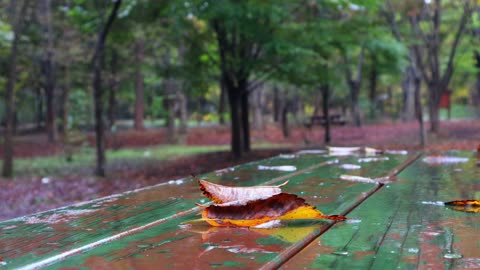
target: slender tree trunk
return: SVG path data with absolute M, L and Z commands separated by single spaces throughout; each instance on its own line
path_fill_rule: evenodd
M 186 83 L 184 79 L 177 78 L 178 88 L 176 92 L 176 102 L 179 114 L 179 134 L 184 135 L 187 133 L 188 123 L 188 109 L 186 95 L 185 96 L 186 88 Z M 183 38 L 180 42 L 178 49 L 178 61 L 180 66 L 184 65 L 185 61 L 185 42 Z M 186 136 L 182 136 L 182 138 L 184 137 Z
M 330 127 L 331 126 L 329 114 L 330 91 L 328 84 L 325 84 L 321 86 L 322 99 L 323 105 L 323 114 L 325 118 L 326 122 L 325 123 L 325 133 L 324 140 L 325 144 L 329 144 L 331 140 L 331 136 Z
M 430 127 L 430 131 L 434 133 L 438 133 L 440 125 L 439 110 L 440 93 L 439 88 L 440 86 L 436 84 L 431 83 L 428 85 L 429 95 L 429 107 Z
M 376 105 L 377 87 L 378 73 L 376 59 L 377 58 L 373 57 L 372 65 L 370 74 L 369 78 L 370 86 L 369 96 L 370 102 L 370 116 L 372 119 L 376 117 Z
M 115 49 L 111 49 L 110 69 L 111 75 L 110 79 L 108 97 L 108 106 L 107 110 L 108 124 L 108 129 L 111 130 L 115 124 L 116 99 L 116 94 L 118 87 L 117 69 L 117 65 L 118 55 Z
M 253 126 L 255 130 L 262 130 L 263 128 L 263 117 L 262 113 L 263 97 L 263 89 L 258 89 L 252 93 L 253 97 L 252 101 L 253 109 Z
M 423 147 L 426 146 L 427 142 L 426 135 L 426 130 L 424 125 L 423 114 L 423 110 L 421 102 L 421 80 L 418 76 L 414 76 L 414 85 L 415 107 L 415 111 L 417 120 L 419 124 L 420 145 Z
M 245 82 L 244 87 L 239 88 L 241 89 L 241 116 L 242 120 L 243 142 L 243 149 L 246 153 L 250 152 L 251 148 L 250 141 L 250 135 L 249 114 L 249 106 L 248 93 L 246 90 L 246 86 L 247 84 Z
M 277 86 L 274 86 L 273 91 L 273 120 L 276 124 L 279 121 L 281 112 L 281 108 L 280 104 L 281 102 L 280 97 L 279 90 Z
M 285 92 L 282 91 L 281 94 L 279 91 L 278 95 L 279 101 L 278 107 L 279 106 L 280 115 L 279 118 L 284 138 L 286 138 L 290 137 L 290 133 L 288 119 L 288 114 L 290 107 L 290 103 Z
M 144 80 L 142 70 L 142 65 L 144 57 L 144 41 L 141 37 L 141 39 L 137 40 L 135 48 L 135 54 L 136 70 L 135 74 L 136 88 L 135 111 L 135 121 L 134 125 L 136 130 L 144 130 Z
M 64 70 L 64 85 L 62 93 L 62 115 L 62 132 L 64 136 L 66 135 L 68 131 L 69 113 L 69 94 L 71 86 L 70 71 L 70 63 L 71 62 L 67 61 Z
M 406 70 L 402 84 L 403 97 L 402 120 L 405 121 L 415 120 L 415 91 L 416 87 L 414 67 L 412 64 Z
M 220 79 L 220 90 L 219 109 L 218 111 L 219 115 L 219 124 L 224 125 L 225 123 L 225 119 L 224 115 L 225 111 L 225 106 L 227 94 L 227 89 L 226 91 L 225 83 L 223 79 Z
M 13 177 L 13 136 L 15 112 L 15 85 L 17 77 L 17 73 L 16 69 L 17 63 L 18 46 L 19 40 L 23 30 L 24 18 L 29 0 L 24 0 L 20 11 L 14 13 L 13 20 L 14 18 L 13 33 L 13 39 L 10 51 L 8 66 L 8 75 L 5 94 L 5 126 L 3 142 L 3 162 L 2 175 L 5 177 Z M 12 10 L 16 11 L 18 1 L 12 1 Z
M 288 112 L 289 106 L 288 102 L 282 107 L 281 111 L 281 115 L 280 117 L 281 121 L 282 131 L 284 138 L 288 138 L 290 137 L 290 133 L 288 121 Z
M 476 81 L 474 89 L 472 95 L 472 105 L 477 106 L 475 107 L 480 107 L 480 54 L 478 50 L 475 50 L 474 53 L 475 62 L 476 74 Z
M 188 125 L 188 112 L 187 99 L 185 95 L 182 91 L 177 91 L 177 101 L 179 106 L 180 118 L 179 133 L 181 134 L 185 134 L 187 133 Z
M 314 116 L 319 115 L 320 107 L 321 107 L 320 105 L 322 102 L 322 95 L 315 95 L 314 98 L 314 109 L 313 114 Z
M 244 148 L 243 145 L 243 133 L 241 115 L 241 94 L 237 91 L 238 89 L 227 87 L 228 91 L 230 109 L 231 113 L 230 112 L 231 118 L 231 131 L 232 135 L 231 144 L 231 150 L 234 157 L 238 159 L 242 157 Z
M 58 135 L 56 119 L 56 113 L 55 90 L 56 85 L 55 78 L 55 68 L 53 60 L 53 55 L 54 51 L 53 44 L 54 33 L 53 32 L 51 10 L 51 0 L 43 0 L 44 29 L 45 35 L 45 52 L 43 64 L 43 70 L 45 78 L 45 90 L 47 106 L 46 119 L 46 127 L 48 135 L 48 142 L 56 142 Z
M 360 85 L 353 81 L 350 85 L 351 110 L 354 123 L 356 127 L 361 127 L 362 124 L 361 117 L 360 109 L 358 99 Z
M 36 119 L 36 126 L 37 130 L 41 130 L 42 128 L 42 124 L 44 120 L 43 108 L 43 104 L 44 100 L 41 88 L 37 86 L 35 88 L 35 97 Z
M 116 0 L 112 10 L 101 32 L 99 32 L 94 55 L 92 60 L 94 73 L 93 82 L 94 97 L 95 117 L 96 148 L 97 152 L 96 175 L 101 177 L 105 177 L 105 165 L 106 161 L 105 152 L 105 141 L 102 99 L 103 95 L 102 84 L 102 65 L 106 40 L 109 31 L 116 17 L 118 11 L 121 4 L 122 0 Z
M 356 73 L 356 78 L 353 78 L 352 72 L 348 66 L 349 62 L 348 57 L 344 54 L 344 61 L 347 67 L 346 68 L 345 73 L 348 85 L 350 89 L 350 93 L 351 111 L 354 123 L 356 127 L 361 127 L 362 123 L 361 118 L 361 114 L 359 104 L 359 93 L 361 85 L 362 77 L 362 72 L 364 57 L 364 52 L 365 48 L 363 46 L 358 57 L 357 69 Z
M 175 143 L 175 136 L 176 138 L 175 129 L 175 111 L 174 113 L 175 97 L 176 87 L 174 79 L 167 78 L 164 82 L 164 90 L 165 95 L 164 102 L 166 113 L 167 113 L 166 118 L 165 126 L 167 130 L 167 141 L 170 143 Z

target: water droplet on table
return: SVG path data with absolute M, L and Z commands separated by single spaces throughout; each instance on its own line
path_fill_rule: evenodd
M 461 259 L 463 256 L 464 255 L 452 253 L 447 253 L 442 257 L 449 259 Z
M 415 253 L 415 254 L 419 252 L 419 249 L 417 248 L 409 248 L 408 251 L 410 253 Z

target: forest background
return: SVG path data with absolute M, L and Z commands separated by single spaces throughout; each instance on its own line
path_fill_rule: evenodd
M 0 71 L 2 151 L 1 219 L 156 183 L 296 149 L 332 145 L 368 145 L 382 148 L 425 149 L 447 148 L 476 149 L 479 123 L 480 93 L 480 11 L 477 1 L 424 0 L 315 0 L 295 1 L 225 0 L 157 1 L 135 0 L 94 1 L 76 0 L 0 0 Z M 176 158 L 204 152 L 216 152 L 210 155 Z

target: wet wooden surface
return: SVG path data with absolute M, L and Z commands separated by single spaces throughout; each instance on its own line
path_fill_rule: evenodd
M 289 183 L 283 190 L 300 196 L 326 214 L 346 214 L 354 220 L 334 224 L 330 221 L 306 222 L 293 222 L 275 229 L 212 228 L 205 224 L 182 225 L 183 222 L 198 218 L 198 209 L 194 204 L 208 202 L 201 194 L 195 181 L 189 178 L 174 181 L 158 186 L 21 218 L 0 223 L 0 257 L 3 261 L 0 269 L 47 267 L 53 269 L 113 269 L 146 269 L 175 268 L 184 269 L 230 267 L 258 268 L 295 267 L 322 266 L 323 261 L 307 254 L 311 252 L 332 257 L 333 247 L 324 247 L 318 244 L 318 252 L 311 244 L 305 249 L 309 242 L 315 243 L 342 228 L 362 228 L 368 225 L 364 216 L 354 213 L 369 202 L 373 196 L 365 200 L 370 195 L 391 189 L 376 183 L 376 178 L 394 182 L 388 185 L 392 187 L 408 181 L 391 177 L 414 158 L 415 154 L 403 155 L 394 154 L 371 157 L 355 156 L 338 157 L 322 153 L 311 153 L 280 156 L 269 159 L 203 175 L 202 179 L 226 185 L 245 186 L 281 183 L 288 179 Z M 389 208 L 377 203 L 375 217 L 388 218 Z M 373 181 L 359 182 L 343 175 L 367 177 Z M 294 264 L 296 258 L 305 258 L 304 264 Z M 415 170 L 423 169 L 416 165 Z
M 431 156 L 423 156 L 399 174 L 396 181 L 385 185 L 351 212 L 348 216 L 362 221 L 358 224 L 348 223 L 338 223 L 283 265 L 282 269 L 398 269 L 480 269 L 480 213 L 461 212 L 445 206 L 441 202 L 468 199 L 480 199 L 480 167 L 475 165 L 476 159 L 472 153 L 445 153 L 451 161 L 469 159 L 465 162 L 430 163 Z

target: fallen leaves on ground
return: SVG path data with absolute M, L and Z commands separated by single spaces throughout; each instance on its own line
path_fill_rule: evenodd
M 201 179 L 195 178 L 199 181 L 200 188 L 206 196 L 212 200 L 215 204 L 209 206 L 199 205 L 204 208 L 202 212 L 202 220 L 213 226 L 230 226 L 253 227 L 273 221 L 286 220 L 315 219 L 346 220 L 345 216 L 334 215 L 330 216 L 324 214 L 313 206 L 306 203 L 305 199 L 301 198 L 294 194 L 284 193 L 281 192 L 281 187 L 287 183 L 276 186 L 242 187 L 234 187 L 218 185 Z
M 449 207 L 454 210 L 459 211 L 473 213 L 480 213 L 480 200 L 457 200 L 455 201 L 445 202 L 445 205 Z

